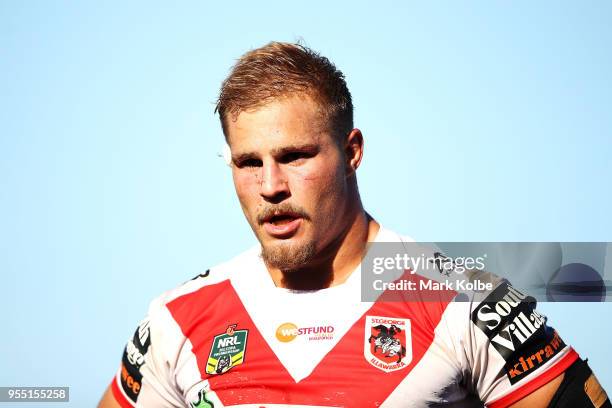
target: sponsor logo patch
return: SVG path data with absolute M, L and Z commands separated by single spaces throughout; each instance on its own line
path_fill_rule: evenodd
M 132 401 L 136 403 L 141 387 L 142 379 L 142 375 L 140 370 L 141 366 L 145 364 L 145 356 L 151 343 L 149 322 L 148 318 L 142 321 L 131 339 L 129 339 L 125 348 L 122 359 L 121 374 L 121 385 L 123 390 Z
M 136 373 L 128 371 L 128 369 L 125 364 L 122 363 L 121 370 L 121 384 L 123 389 L 130 398 L 135 402 L 141 388 L 141 384 L 142 376 L 139 372 Z
M 237 325 L 233 324 L 228 327 L 225 333 L 215 336 L 213 340 L 206 367 L 206 373 L 211 375 L 218 374 L 222 374 L 234 367 L 243 363 L 245 358 L 245 354 L 248 335 L 248 330 L 244 329 L 240 330 L 236 330 Z
M 505 369 L 510 383 L 514 384 L 522 379 L 550 360 L 556 355 L 566 346 L 555 330 L 551 339 L 547 342 L 543 344 L 536 344 L 527 350 L 521 352 L 519 356 L 511 358 L 505 365 Z
M 545 326 L 546 318 L 535 310 L 535 299 L 527 296 L 510 286 L 507 282 L 502 282 L 472 313 L 472 322 L 490 339 L 493 346 L 502 356 L 507 361 L 520 348 L 529 343 L 531 339 L 543 338 L 545 334 Z
M 368 362 L 378 369 L 386 372 L 390 372 L 402 369 L 408 366 L 412 359 L 412 352 L 411 329 L 410 320 L 390 317 L 370 316 L 366 316 L 365 325 L 364 356 Z
M 197 398 L 199 399 L 198 400 L 190 402 L 189 408 L 214 408 L 214 404 L 206 398 L 206 394 L 205 389 L 201 389 L 198 393 Z
M 558 355 L 566 346 L 556 331 L 546 326 L 546 318 L 535 310 L 535 299 L 520 292 L 514 288 L 507 282 L 502 282 L 472 313 L 472 321 L 489 339 L 492 345 L 505 361 L 505 371 L 511 384 L 515 384 Z
M 603 406 L 608 399 L 606 392 L 602 388 L 594 374 L 591 374 L 585 382 L 584 387 L 585 392 L 591 401 L 595 408 L 599 408 Z
M 280 325 L 277 329 L 275 334 L 277 339 L 281 342 L 286 343 L 293 341 L 299 336 L 304 336 L 308 341 L 325 340 L 329 340 L 333 339 L 335 329 L 332 325 L 322 326 L 299 327 L 293 323 L 287 322 Z

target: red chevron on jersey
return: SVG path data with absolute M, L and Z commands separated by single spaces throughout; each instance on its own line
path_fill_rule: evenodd
M 435 328 L 448 302 L 406 303 L 376 303 L 356 321 L 348 332 L 325 357 L 308 377 L 298 382 L 294 381 L 262 336 L 229 281 L 224 281 L 178 298 L 168 304 L 168 308 L 185 335 L 192 343 L 202 378 L 208 381 L 224 405 L 237 405 L 247 401 L 251 404 L 316 404 L 324 406 L 359 406 L 363 404 L 373 406 L 381 404 L 420 360 L 433 341 Z M 221 375 L 208 374 L 206 370 L 208 357 L 216 334 L 225 330 L 229 325 L 249 331 L 248 341 L 244 362 Z M 384 336 L 379 335 L 384 327 L 394 326 L 391 332 L 387 329 L 387 339 L 394 339 L 401 345 L 399 350 L 393 354 L 388 347 L 381 353 L 383 346 L 376 346 Z M 371 358 L 364 357 L 364 347 L 373 351 Z M 373 332 L 377 332 L 378 338 L 369 339 Z M 379 364 L 372 364 L 372 358 L 379 359 Z M 413 330 L 409 322 L 415 322 Z M 392 360 L 401 360 L 397 365 Z M 393 316 L 384 318 L 378 316 Z

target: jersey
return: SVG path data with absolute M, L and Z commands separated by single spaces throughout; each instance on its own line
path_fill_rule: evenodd
M 505 407 L 527 395 L 558 376 L 578 358 L 578 354 L 560 338 L 537 311 L 533 302 L 524 302 L 525 296 L 503 280 L 496 281 L 495 287 L 478 299 L 458 302 L 459 293 L 452 290 L 441 291 L 437 300 L 400 302 L 384 300 L 384 295 L 372 302 L 361 302 L 359 266 L 343 284 L 316 291 L 298 292 L 274 286 L 257 246 L 152 300 L 147 315 L 125 347 L 121 366 L 111 384 L 115 399 L 124 407 L 371 407 L 474 406 Z M 381 227 L 375 242 L 405 242 L 409 240 Z M 412 279 L 431 280 L 417 274 Z

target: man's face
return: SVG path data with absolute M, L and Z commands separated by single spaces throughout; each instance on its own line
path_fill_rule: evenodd
M 239 200 L 246 217 L 262 246 L 262 254 L 268 265 L 287 271 L 310 265 L 317 261 L 317 255 L 341 233 L 347 221 L 343 219 L 347 205 L 347 184 L 345 155 L 333 137 L 326 121 L 318 110 L 319 105 L 309 97 L 298 95 L 275 100 L 255 110 L 240 113 L 235 121 L 228 120 L 228 141 L 231 149 L 233 179 Z

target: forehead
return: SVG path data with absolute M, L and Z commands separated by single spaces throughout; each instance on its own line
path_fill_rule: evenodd
M 281 147 L 285 144 L 292 144 L 304 142 L 320 142 L 324 135 L 329 135 L 327 122 L 319 104 L 310 97 L 305 95 L 293 95 L 293 96 L 276 99 L 262 106 L 242 112 L 235 118 L 228 118 L 227 128 L 228 142 L 233 152 L 245 150 L 256 150 L 267 147 Z

